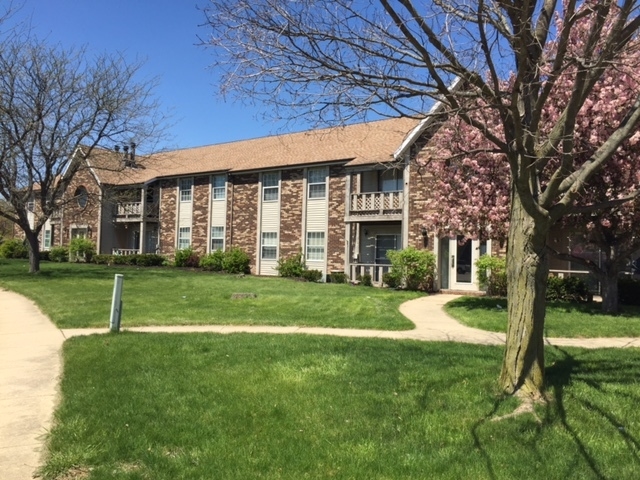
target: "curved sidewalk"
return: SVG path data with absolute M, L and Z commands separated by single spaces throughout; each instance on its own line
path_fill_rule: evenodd
M 40 463 L 40 453 L 44 436 L 50 427 L 56 400 L 58 379 L 61 371 L 60 349 L 65 339 L 74 336 L 107 333 L 109 329 L 57 329 L 32 301 L 12 292 L 0 290 L 0 409 L 0 477 L 15 480 L 30 479 Z M 132 327 L 125 330 L 141 332 L 210 332 L 224 334 L 240 332 L 261 333 L 332 335 L 350 337 L 400 339 L 428 341 L 447 341 L 491 345 L 505 344 L 505 334 L 485 331 L 464 326 L 444 313 L 442 306 L 458 296 L 442 294 L 418 298 L 401 305 L 400 311 L 416 325 L 415 329 L 403 331 L 362 330 L 300 327 L 218 326 Z M 545 341 L 550 345 L 590 348 L 621 347 L 640 347 L 640 338 L 603 338 L 589 339 L 549 338 Z

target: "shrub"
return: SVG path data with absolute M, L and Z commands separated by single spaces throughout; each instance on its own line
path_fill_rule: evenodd
M 0 258 L 13 259 L 19 259 L 28 258 L 28 248 L 24 244 L 24 242 L 18 239 L 11 239 L 3 242 L 0 246 Z
M 43 250 L 45 251 L 40 251 L 40 260 L 43 261 L 50 261 L 49 251 L 47 250 Z
M 323 276 L 322 271 L 313 269 L 309 270 L 307 270 L 303 271 L 301 277 L 310 282 L 314 282 L 317 283 L 322 281 Z
M 279 260 L 276 268 L 279 272 L 279 276 L 284 277 L 288 277 L 299 278 L 303 277 L 305 272 L 307 269 L 301 252 L 297 254 L 280 260 Z
M 589 300 L 590 296 L 587 285 L 583 280 L 577 277 L 567 277 L 563 278 L 552 276 L 548 278 L 546 299 L 549 301 L 587 302 Z
M 507 296 L 506 258 L 502 257 L 498 257 L 486 255 L 482 255 L 475 263 L 477 270 L 478 281 L 481 287 L 486 289 L 488 295 L 497 296 Z
M 200 260 L 198 254 L 190 248 L 179 250 L 175 252 L 175 267 L 185 267 L 194 268 L 199 267 Z
M 221 250 L 217 250 L 205 256 L 200 260 L 200 267 L 205 270 L 218 272 L 223 270 L 224 260 L 225 256 L 225 252 Z
M 397 279 L 398 285 L 402 285 L 409 290 L 420 290 L 431 291 L 433 288 L 433 282 L 435 277 L 436 259 L 432 251 L 424 250 L 419 250 L 413 247 L 409 247 L 399 251 L 388 250 L 387 256 L 391 262 L 391 275 Z
M 148 253 L 142 254 L 133 255 L 134 259 L 133 260 L 136 266 L 141 266 L 145 267 L 158 266 L 162 266 L 165 261 L 165 257 L 161 255 L 153 253 Z
M 390 272 L 387 272 L 385 273 L 384 273 L 382 278 L 385 285 L 390 288 L 397 288 L 399 285 L 398 277 Z
M 246 273 L 250 273 L 250 257 L 245 251 L 238 247 L 234 247 L 225 252 L 223 262 L 223 269 L 225 272 L 233 274 Z
M 332 272 L 330 275 L 330 279 L 331 283 L 333 283 L 344 284 L 348 282 L 348 279 L 347 275 L 343 272 Z
M 360 283 L 362 286 L 366 286 L 370 287 L 373 286 L 372 281 L 372 276 L 369 274 L 364 274 L 359 277 Z
M 630 278 L 620 278 L 618 281 L 618 291 L 619 303 L 625 305 L 633 305 L 637 306 L 640 305 L 640 281 Z
M 49 251 L 49 257 L 50 261 L 57 262 L 67 262 L 69 257 L 68 247 L 64 246 L 58 246 L 52 247 Z
M 95 253 L 95 246 L 93 242 L 88 239 L 80 237 L 72 239 L 69 245 L 68 250 L 69 254 L 69 258 L 77 262 L 80 261 L 90 262 L 92 257 Z
M 109 265 L 113 263 L 113 255 L 101 254 L 97 254 L 92 257 L 92 262 L 96 264 L 105 265 Z

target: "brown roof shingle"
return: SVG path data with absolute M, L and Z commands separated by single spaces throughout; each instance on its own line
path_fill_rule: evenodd
M 143 183 L 155 178 L 218 172 L 232 172 L 278 168 L 342 161 L 351 166 L 393 161 L 393 154 L 413 128 L 418 125 L 420 120 L 401 118 L 280 135 L 165 152 L 138 158 L 137 162 L 142 168 L 120 170 L 118 167 L 120 155 L 114 152 L 98 151 L 91 156 L 90 162 L 102 183 L 116 185 Z

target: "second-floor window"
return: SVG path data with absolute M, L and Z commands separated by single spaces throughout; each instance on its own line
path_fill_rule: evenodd
M 309 169 L 308 174 L 308 198 L 311 199 L 321 198 L 325 198 L 326 194 L 326 175 L 327 173 L 325 168 L 316 168 L 314 169 Z
M 225 199 L 226 191 L 226 175 L 216 175 L 212 177 L 212 198 L 215 200 L 221 200 Z
M 274 201 L 278 201 L 279 189 L 279 173 L 265 173 L 262 178 L 263 200 L 265 202 Z
M 402 170 L 395 168 L 392 168 L 380 171 L 379 172 L 379 191 L 384 192 L 388 192 L 403 191 L 403 174 Z
M 184 178 L 179 180 L 180 200 L 182 202 L 192 202 L 192 194 L 193 178 Z

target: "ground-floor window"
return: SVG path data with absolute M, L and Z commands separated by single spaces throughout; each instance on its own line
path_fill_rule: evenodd
M 307 232 L 306 259 L 310 261 L 320 261 L 324 260 L 325 254 L 325 232 Z
M 53 233 L 51 229 L 46 229 L 45 231 L 44 229 L 43 240 L 43 246 L 46 250 L 47 249 L 51 248 L 53 240 Z
M 224 227 L 220 226 L 211 226 L 211 251 L 222 250 L 224 249 Z
M 87 238 L 88 236 L 88 231 L 87 227 L 80 227 L 76 228 L 72 228 L 71 231 L 71 237 L 72 239 L 77 238 Z
M 182 250 L 186 249 L 190 247 L 190 227 L 180 227 L 178 237 L 178 250 Z
M 264 260 L 273 260 L 277 259 L 277 232 L 262 232 L 261 253 L 261 258 Z

